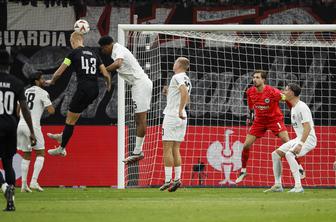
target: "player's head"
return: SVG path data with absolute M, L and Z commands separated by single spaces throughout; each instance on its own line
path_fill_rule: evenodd
M 263 86 L 265 84 L 267 76 L 267 72 L 263 70 L 256 70 L 253 74 L 253 84 L 257 87 Z
M 290 100 L 296 97 L 299 97 L 301 93 L 301 87 L 297 84 L 293 83 L 289 83 L 286 87 L 284 91 L 283 92 L 286 97 L 286 100 Z
M 175 62 L 173 67 L 173 71 L 176 73 L 185 72 L 189 69 L 190 62 L 189 61 L 186 57 L 180 57 L 178 58 L 177 58 Z
M 112 53 L 113 45 L 114 41 L 112 37 L 108 36 L 104 36 L 99 39 L 98 44 L 99 44 L 101 48 L 101 52 L 106 55 L 111 55 Z
M 30 79 L 30 83 L 31 85 L 35 85 L 41 87 L 44 85 L 45 81 L 45 79 L 43 77 L 43 73 L 39 71 L 38 71 L 34 73 L 33 73 L 31 77 L 28 79 Z
M 0 72 L 7 73 L 9 73 L 10 65 L 11 61 L 9 53 L 5 50 L 0 50 Z
M 73 32 L 71 35 L 70 40 L 71 45 L 73 49 L 75 49 L 79 47 L 83 47 L 84 45 L 83 41 L 84 42 L 83 34 L 81 34 L 77 32 Z

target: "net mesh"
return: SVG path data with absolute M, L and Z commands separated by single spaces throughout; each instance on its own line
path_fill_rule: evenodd
M 301 160 L 307 176 L 302 182 L 304 186 L 335 186 L 336 182 L 332 164 L 335 160 L 336 132 L 336 89 L 336 77 L 335 32 L 329 32 L 166 32 L 127 32 L 127 47 L 131 50 L 153 82 L 153 96 L 148 118 L 148 125 L 144 148 L 145 158 L 139 162 L 125 167 L 125 176 L 126 186 L 158 186 L 164 182 L 164 172 L 161 134 L 162 112 L 166 104 L 166 99 L 162 92 L 163 85 L 168 85 L 172 75 L 173 63 L 178 56 L 186 56 L 191 62 L 188 74 L 192 82 L 191 100 L 188 109 L 188 126 L 185 141 L 181 144 L 182 166 L 182 178 L 184 186 L 232 186 L 241 167 L 241 158 L 243 145 L 248 129 L 246 125 L 247 109 L 245 94 L 246 89 L 251 86 L 253 71 L 257 69 L 268 70 L 267 84 L 282 89 L 290 82 L 298 83 L 302 88 L 301 98 L 311 109 L 316 127 L 318 146 Z M 272 168 L 271 152 L 281 145 L 281 141 L 269 131 L 252 145 L 247 169 L 248 177 L 238 186 L 270 186 L 274 183 Z M 129 85 L 126 89 L 126 145 L 125 150 L 126 156 L 135 148 L 135 132 L 134 113 Z M 294 184 L 288 165 L 283 159 L 283 185 L 289 186 Z M 289 111 L 285 104 L 281 104 L 290 138 L 294 138 L 295 134 L 290 124 Z

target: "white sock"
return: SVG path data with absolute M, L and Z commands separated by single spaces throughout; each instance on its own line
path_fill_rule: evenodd
M 143 145 L 144 141 L 144 138 L 146 137 L 136 137 L 136 145 L 133 151 L 134 154 L 139 154 L 142 150 Z
M 174 167 L 175 176 L 174 180 L 177 180 L 181 178 L 181 166 L 177 166 L 179 167 Z
M 241 172 L 246 173 L 246 168 L 241 168 Z
M 21 173 L 22 183 L 23 185 L 27 185 L 27 176 L 29 168 L 30 162 L 30 160 L 28 160 L 22 159 L 21 166 Z
M 295 187 L 301 187 L 301 181 L 300 177 L 299 168 L 297 161 L 295 159 L 295 155 L 291 152 L 290 151 L 286 153 L 286 158 L 291 170 L 293 176 L 295 181 Z
M 280 185 L 280 187 L 282 183 L 281 181 L 282 169 L 282 165 L 281 158 L 277 152 L 275 151 L 273 152 L 272 153 L 273 170 L 275 182 L 275 185 Z
M 2 183 L 1 189 L 3 192 L 4 194 L 6 190 L 6 189 L 8 185 L 9 184 L 5 183 L 3 185 Z
M 167 182 L 171 181 L 172 177 L 172 167 L 165 167 L 165 182 Z
M 45 158 L 42 156 L 38 156 L 35 161 L 33 174 L 32 179 L 32 181 L 30 182 L 36 183 L 38 179 L 40 173 L 43 167 L 44 161 Z

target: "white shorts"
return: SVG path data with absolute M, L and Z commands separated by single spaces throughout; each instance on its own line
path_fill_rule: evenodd
M 162 126 L 162 141 L 177 141 L 182 142 L 184 139 L 186 133 L 187 123 L 187 118 L 183 120 L 182 119 L 178 117 L 174 117 L 165 115 Z
M 150 110 L 150 106 L 152 94 L 153 85 L 152 81 L 148 78 L 144 78 L 135 81 L 133 86 L 132 87 L 131 92 L 132 90 L 132 98 L 134 106 L 134 112 L 137 113 L 145 112 L 149 110 Z
M 17 132 L 17 146 L 18 150 L 22 150 L 24 152 L 30 152 L 33 150 L 31 149 L 37 150 L 41 150 L 45 149 L 45 143 L 44 139 L 41 129 L 42 128 L 34 127 L 34 131 L 35 135 L 37 141 L 35 146 L 33 147 L 31 146 L 30 133 L 29 129 L 27 125 L 18 125 Z
M 310 151 L 316 147 L 317 143 L 317 139 L 311 136 L 308 136 L 308 137 L 301 149 L 300 153 L 295 156 L 300 157 L 304 156 Z M 289 151 L 293 151 L 296 146 L 300 141 L 300 138 L 295 138 L 285 143 L 279 147 L 279 150 L 285 153 Z

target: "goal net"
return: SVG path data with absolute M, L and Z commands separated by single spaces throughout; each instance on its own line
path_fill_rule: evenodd
M 177 57 L 185 55 L 191 62 L 188 74 L 192 82 L 191 100 L 188 109 L 188 126 L 185 141 L 181 144 L 182 166 L 182 180 L 184 186 L 270 186 L 274 184 L 272 165 L 271 152 L 281 145 L 281 140 L 269 132 L 255 142 L 251 147 L 247 170 L 248 175 L 245 180 L 237 185 L 234 182 L 241 167 L 241 158 L 243 145 L 248 129 L 246 125 L 247 109 L 245 94 L 246 89 L 252 85 L 252 72 L 259 68 L 268 72 L 267 84 L 280 89 L 290 82 L 298 83 L 302 88 L 301 98 L 312 110 L 318 141 L 317 147 L 301 160 L 307 176 L 302 182 L 304 186 L 319 187 L 335 187 L 335 173 L 332 168 L 336 155 L 336 49 L 336 35 L 334 26 L 321 25 L 287 26 L 264 26 L 260 25 L 246 26 L 235 25 L 219 26 L 204 26 L 124 25 L 119 27 L 119 42 L 131 50 L 154 84 L 151 108 L 148 114 L 148 127 L 143 149 L 146 158 L 137 163 L 125 166 L 120 160 L 128 156 L 135 146 L 135 126 L 130 87 L 119 81 L 119 184 L 119 188 L 134 186 L 158 186 L 164 182 L 164 172 L 161 127 L 166 98 L 162 93 L 163 86 L 168 85 L 173 73 L 172 66 Z M 287 162 L 283 159 L 283 186 L 290 186 L 294 184 Z M 294 138 L 295 134 L 290 124 L 290 111 L 285 104 L 281 104 L 290 138 Z

